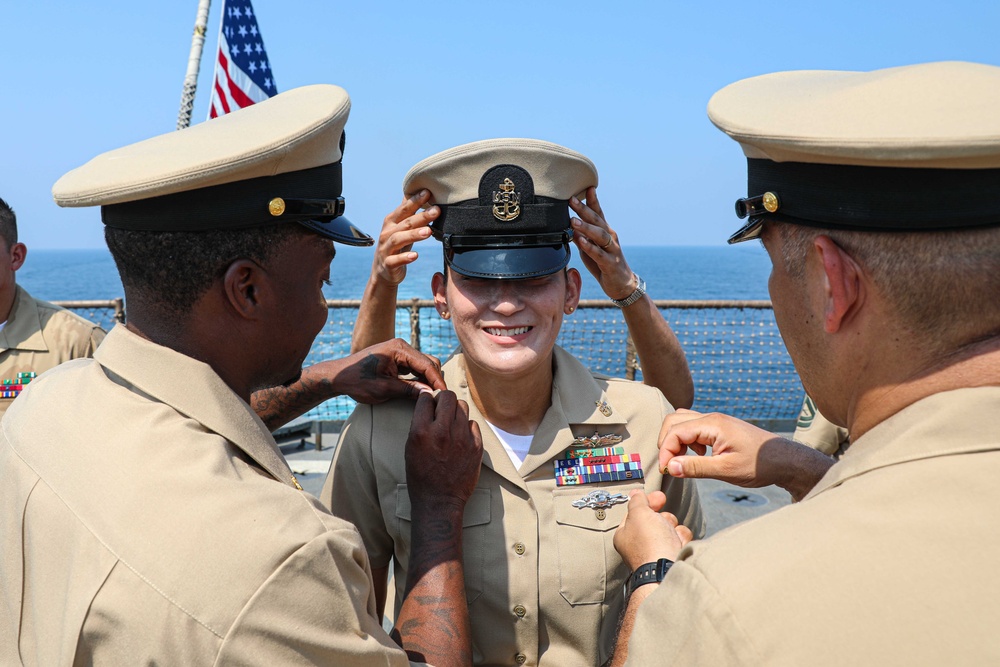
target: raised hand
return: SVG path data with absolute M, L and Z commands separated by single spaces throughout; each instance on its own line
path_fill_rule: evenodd
M 586 204 L 574 197 L 570 199 L 570 207 L 579 217 L 572 220 L 574 235 L 573 239 L 579 250 L 581 258 L 585 266 L 598 282 L 608 297 L 621 300 L 630 295 L 637 287 L 633 273 L 626 261 L 617 235 L 610 227 L 606 221 L 594 187 L 589 187 L 586 193 Z
M 647 494 L 639 490 L 632 493 L 628 505 L 628 513 L 614 534 L 614 546 L 630 570 L 634 570 L 645 563 L 654 562 L 661 558 L 675 559 L 682 548 L 694 538 L 690 529 L 678 523 L 676 516 L 667 512 L 660 512 L 666 501 L 666 497 L 660 490 Z

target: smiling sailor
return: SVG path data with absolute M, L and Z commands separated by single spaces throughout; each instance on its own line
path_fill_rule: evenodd
M 480 425 L 484 438 L 483 466 L 463 522 L 465 581 L 472 626 L 474 664 L 601 665 L 610 654 L 629 572 L 613 549 L 612 536 L 624 514 L 629 491 L 665 492 L 667 508 L 700 535 L 704 525 L 695 485 L 663 476 L 656 467 L 656 440 L 663 417 L 674 410 L 658 390 L 639 383 L 593 374 L 556 342 L 564 316 L 574 311 L 580 298 L 581 275 L 568 265 L 573 242 L 628 318 L 632 309 L 663 321 L 623 259 L 617 237 L 604 220 L 596 196 L 597 170 L 587 157 L 556 144 L 528 139 L 497 139 L 463 145 L 432 156 L 414 166 L 404 179 L 405 203 L 385 222 L 383 240 L 403 231 L 393 226 L 430 229 L 443 246 L 445 269 L 431 280 L 439 316 L 452 323 L 461 348 L 443 367 L 447 386 L 470 404 L 470 417 Z M 359 406 L 346 425 L 321 499 L 337 514 L 358 525 L 371 559 L 382 605 L 390 560 L 393 564 L 398 601 L 411 563 L 413 519 L 401 444 L 413 412 L 412 402 L 396 401 L 377 406 Z M 368 290 L 358 320 L 371 322 L 393 313 L 378 304 L 395 303 L 394 292 Z M 393 253 L 382 242 L 375 266 Z M 660 337 L 659 348 L 666 356 L 671 344 Z

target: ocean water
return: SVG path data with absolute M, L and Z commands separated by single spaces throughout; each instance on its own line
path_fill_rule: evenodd
M 625 256 L 632 269 L 645 279 L 651 297 L 659 299 L 767 299 L 767 278 L 770 268 L 768 257 L 758 243 L 747 243 L 735 246 L 689 247 L 625 247 Z M 17 275 L 18 282 L 36 297 L 48 300 L 109 299 L 124 296 L 113 260 L 106 249 L 70 250 L 29 250 L 25 264 Z M 331 271 L 332 286 L 325 289 L 328 299 L 359 299 L 369 276 L 373 252 L 372 248 L 351 248 L 338 245 Z M 431 298 L 430 284 L 433 273 L 441 270 L 442 260 L 437 246 L 428 243 L 416 262 L 410 267 L 407 278 L 400 287 L 399 298 Z M 599 286 L 575 255 L 571 264 L 579 268 L 584 277 L 583 299 L 606 298 Z
M 801 385 L 781 341 L 770 310 L 738 309 L 717 310 L 709 309 L 685 310 L 673 309 L 664 313 L 674 328 L 687 355 L 696 387 L 695 410 L 727 412 L 751 420 L 787 420 L 795 418 L 802 399 Z M 632 269 L 646 280 L 649 294 L 656 299 L 685 300 L 768 300 L 767 285 L 770 262 L 761 245 L 749 243 L 730 247 L 627 247 L 624 254 Z M 18 281 L 36 297 L 48 300 L 104 300 L 124 296 L 113 260 L 106 249 L 29 251 L 26 263 L 18 273 Z M 608 326 L 606 317 L 621 318 L 614 307 L 604 310 L 578 312 L 566 320 L 559 342 L 594 371 L 621 377 L 625 371 L 625 329 L 621 324 Z M 360 299 L 369 276 L 373 249 L 339 247 L 331 268 L 331 285 L 324 290 L 329 299 Z M 351 327 L 357 311 L 333 310 L 327 325 L 314 342 L 307 364 L 349 354 Z M 400 299 L 431 298 L 431 276 L 443 266 L 439 246 L 429 246 L 411 267 L 399 291 Z M 426 352 L 446 359 L 458 344 L 451 327 L 429 309 L 420 314 L 420 348 Z M 311 419 L 342 420 L 354 409 L 351 399 L 338 396 L 305 415 Z M 583 274 L 583 299 L 606 299 L 598 284 L 575 255 L 572 263 Z M 409 339 L 409 312 L 400 308 L 396 318 L 397 335 Z M 111 325 L 111 311 L 81 313 L 93 319 L 106 318 L 105 327 Z

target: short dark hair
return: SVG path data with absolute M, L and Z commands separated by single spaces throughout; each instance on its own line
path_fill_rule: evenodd
M 105 240 L 118 268 L 127 300 L 135 298 L 168 314 L 186 316 L 196 301 L 220 278 L 234 261 L 247 258 L 265 266 L 280 248 L 300 234 L 313 234 L 308 229 L 298 224 L 277 223 L 270 225 L 240 230 L 214 230 L 199 232 L 162 232 L 127 230 L 105 227 Z
M 827 235 L 865 269 L 900 318 L 900 323 L 923 338 L 927 351 L 945 355 L 959 345 L 996 333 L 1000 328 L 1000 301 L 995 297 L 1000 291 L 1000 226 L 952 229 L 944 231 L 888 231 L 878 232 L 808 227 L 781 221 L 770 222 L 782 239 L 782 260 L 786 271 L 795 279 L 804 276 L 807 252 L 817 235 Z
M 17 242 L 17 231 L 16 216 L 12 208 L 0 197 L 0 235 L 6 242 L 8 249 Z

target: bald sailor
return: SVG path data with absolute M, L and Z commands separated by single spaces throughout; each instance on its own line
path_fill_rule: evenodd
M 748 164 L 748 191 L 736 209 L 747 222 L 729 241 L 761 240 L 773 264 L 769 284 L 777 324 L 805 388 L 822 414 L 850 431 L 852 444 L 839 461 L 730 417 L 685 412 L 666 418 L 659 461 L 673 476 L 714 477 L 754 487 L 778 482 L 799 502 L 682 548 L 673 517 L 655 512 L 658 502 L 636 493 L 614 543 L 634 572 L 626 621 L 618 646 L 633 665 L 984 665 L 1000 663 L 996 623 L 1000 615 L 1000 538 L 996 526 L 1000 471 L 1000 138 L 1000 67 L 960 62 L 942 62 L 865 72 L 821 71 L 783 72 L 740 81 L 719 91 L 708 104 L 711 121 L 742 145 Z M 691 444 L 712 447 L 712 457 L 683 456 Z
M 297 88 L 230 115 L 100 155 L 56 182 L 53 195 L 60 206 L 100 206 L 108 244 L 124 284 L 129 321 L 112 329 L 93 359 L 70 361 L 30 384 L 0 424 L 0 484 L 4 491 L 0 520 L 0 665 L 120 664 L 405 665 L 411 660 L 447 666 L 469 663 L 470 643 L 463 583 L 461 532 L 463 509 L 475 486 L 482 452 L 478 428 L 469 424 L 468 408 L 447 391 L 417 399 L 404 453 L 415 519 L 413 567 L 397 628 L 390 639 L 376 613 L 369 560 L 354 526 L 335 517 L 301 489 L 266 427 L 250 407 L 251 393 L 258 388 L 299 383 L 302 363 L 328 314 L 321 286 L 329 280 L 335 242 L 361 246 L 372 241 L 345 218 L 341 184 L 343 133 L 351 101 L 336 85 Z M 377 348 L 344 360 L 331 384 L 362 382 L 388 353 Z M 430 368 L 430 362 L 414 353 L 403 359 L 408 369 Z

